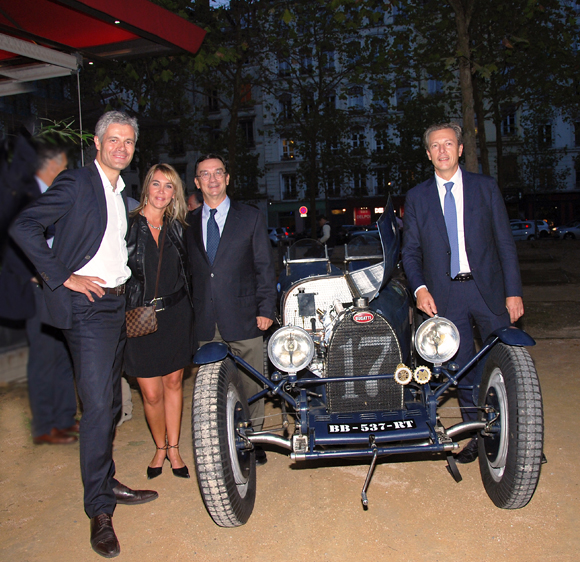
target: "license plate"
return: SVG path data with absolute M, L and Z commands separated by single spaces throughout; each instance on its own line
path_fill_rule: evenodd
M 416 422 L 413 420 L 393 420 L 395 421 L 349 424 L 342 423 L 338 424 L 327 424 L 329 434 L 344 433 L 369 433 L 380 432 L 397 431 L 416 428 Z

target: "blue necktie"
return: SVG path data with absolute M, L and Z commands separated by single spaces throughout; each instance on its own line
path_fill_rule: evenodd
M 210 216 L 207 223 L 207 253 L 210 263 L 212 266 L 216 255 L 220 240 L 220 235 L 219 228 L 215 219 L 215 215 L 218 209 L 210 209 Z
M 457 228 L 457 214 L 455 200 L 451 190 L 454 184 L 453 182 L 448 182 L 444 184 L 446 191 L 444 199 L 444 215 L 449 241 L 451 252 L 450 273 L 452 279 L 456 277 L 460 270 L 459 259 L 458 226 Z

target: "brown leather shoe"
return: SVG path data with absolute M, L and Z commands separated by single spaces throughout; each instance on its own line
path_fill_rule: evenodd
M 118 483 L 113 489 L 116 499 L 118 504 L 134 505 L 146 503 L 154 500 L 158 498 L 158 494 L 156 491 L 148 490 L 133 490 L 122 484 Z
M 80 430 L 80 426 L 78 421 L 76 421 L 72 426 L 59 430 L 63 433 L 67 435 L 71 435 L 78 436 Z
M 120 555 L 120 546 L 112 525 L 112 515 L 102 513 L 90 519 L 90 525 L 91 534 L 90 538 L 91 546 L 96 553 L 106 558 L 112 558 Z
M 41 435 L 33 438 L 34 444 L 70 444 L 74 443 L 78 441 L 78 437 L 71 435 L 66 434 L 59 430 L 55 428 L 53 428 L 50 433 Z

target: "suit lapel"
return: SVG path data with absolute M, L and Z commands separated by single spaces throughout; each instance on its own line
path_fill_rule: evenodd
M 220 242 L 214 262 L 215 263 L 226 250 L 226 249 L 235 238 L 236 234 L 238 231 L 238 223 L 240 219 L 240 209 L 237 202 L 230 200 L 230 206 L 224 227 L 220 238 Z
M 100 175 L 94 163 L 89 167 L 90 180 L 98 203 L 102 232 L 104 233 L 107 223 L 107 212 L 104 188 Z
M 200 208 L 191 214 L 191 225 L 190 227 L 194 241 L 197 246 L 200 253 L 206 260 L 209 265 L 209 259 L 208 259 L 203 240 L 202 223 L 202 207 L 198 207 Z
M 433 209 L 432 215 L 434 219 L 434 224 L 437 231 L 441 236 L 448 248 L 449 248 L 449 241 L 442 208 L 436 183 L 435 177 L 433 175 L 427 187 L 427 197 L 426 197 L 428 209 Z

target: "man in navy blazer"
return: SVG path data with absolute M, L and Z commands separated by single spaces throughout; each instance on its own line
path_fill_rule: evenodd
M 419 309 L 431 317 L 438 313 L 455 323 L 460 333 L 461 343 L 454 361 L 462 368 L 475 353 L 472 327 L 475 322 L 484 341 L 494 330 L 517 321 L 524 313 L 521 281 L 516 249 L 504 203 L 497 183 L 490 177 L 464 171 L 458 165 L 463 149 L 461 128 L 455 122 L 432 125 L 425 133 L 423 139 L 427 154 L 435 169 L 434 176 L 409 191 L 406 196 L 402 255 L 404 268 Z M 471 390 L 460 390 L 458 396 L 464 421 L 478 419 Z M 457 457 L 458 462 L 472 462 L 477 456 L 477 444 L 474 438 Z M 477 384 L 477 371 L 474 367 L 462 380 L 463 385 Z M 454 215 L 455 227 L 450 230 L 445 220 Z
M 112 525 L 112 515 L 117 503 L 135 504 L 153 500 L 158 496 L 156 492 L 145 490 L 131 490 L 114 479 L 115 465 L 112 458 L 113 437 L 121 406 L 121 374 L 123 351 L 126 338 L 124 286 L 131 273 L 127 265 L 126 233 L 128 225 L 125 186 L 119 172 L 128 166 L 133 156 L 138 133 L 137 120 L 115 111 L 103 115 L 96 125 L 95 145 L 97 150 L 95 162 L 87 167 L 62 173 L 47 192 L 21 213 L 9 231 L 36 268 L 43 280 L 48 322 L 63 330 L 72 355 L 78 394 L 84 407 L 80 427 L 80 456 L 85 510 L 91 521 L 91 547 L 104 558 L 119 555 L 120 547 Z M 45 231 L 52 224 L 55 229 L 53 248 L 46 244 Z
M 256 208 L 231 200 L 227 195 L 229 176 L 225 162 L 220 155 L 208 154 L 199 158 L 196 164 L 196 184 L 203 194 L 204 204 L 189 215 L 188 221 L 190 225 L 186 232 L 192 272 L 196 337 L 201 345 L 210 341 L 223 341 L 259 372 L 263 372 L 263 334 L 272 324 L 275 312 L 276 294 L 273 258 L 264 215 Z M 259 431 L 263 426 L 264 404 L 263 399 L 250 404 L 250 414 L 254 429 Z M 207 247 L 210 216 L 219 230 L 219 244 L 214 257 Z M 262 390 L 262 386 L 247 374 L 241 373 L 247 399 Z M 256 459 L 263 464 L 266 460 L 264 452 L 257 448 Z
M 8 241 L 0 276 L 0 317 L 18 320 L 25 319 L 29 351 L 27 370 L 28 391 L 32 417 L 33 443 L 38 444 L 69 444 L 77 441 L 78 425 L 75 419 L 77 403 L 71 359 L 61 331 L 42 322 L 42 311 L 44 307 L 43 289 L 34 267 L 12 240 Z M 23 183 L 10 185 L 15 192 L 28 194 L 27 198 L 35 200 L 48 189 L 60 172 L 67 168 L 66 149 L 61 145 L 35 141 L 34 146 L 20 136 L 15 148 L 12 166 L 21 165 L 20 175 Z M 21 153 L 28 151 L 32 153 L 27 161 Z M 46 243 L 52 243 L 52 238 L 48 237 Z

